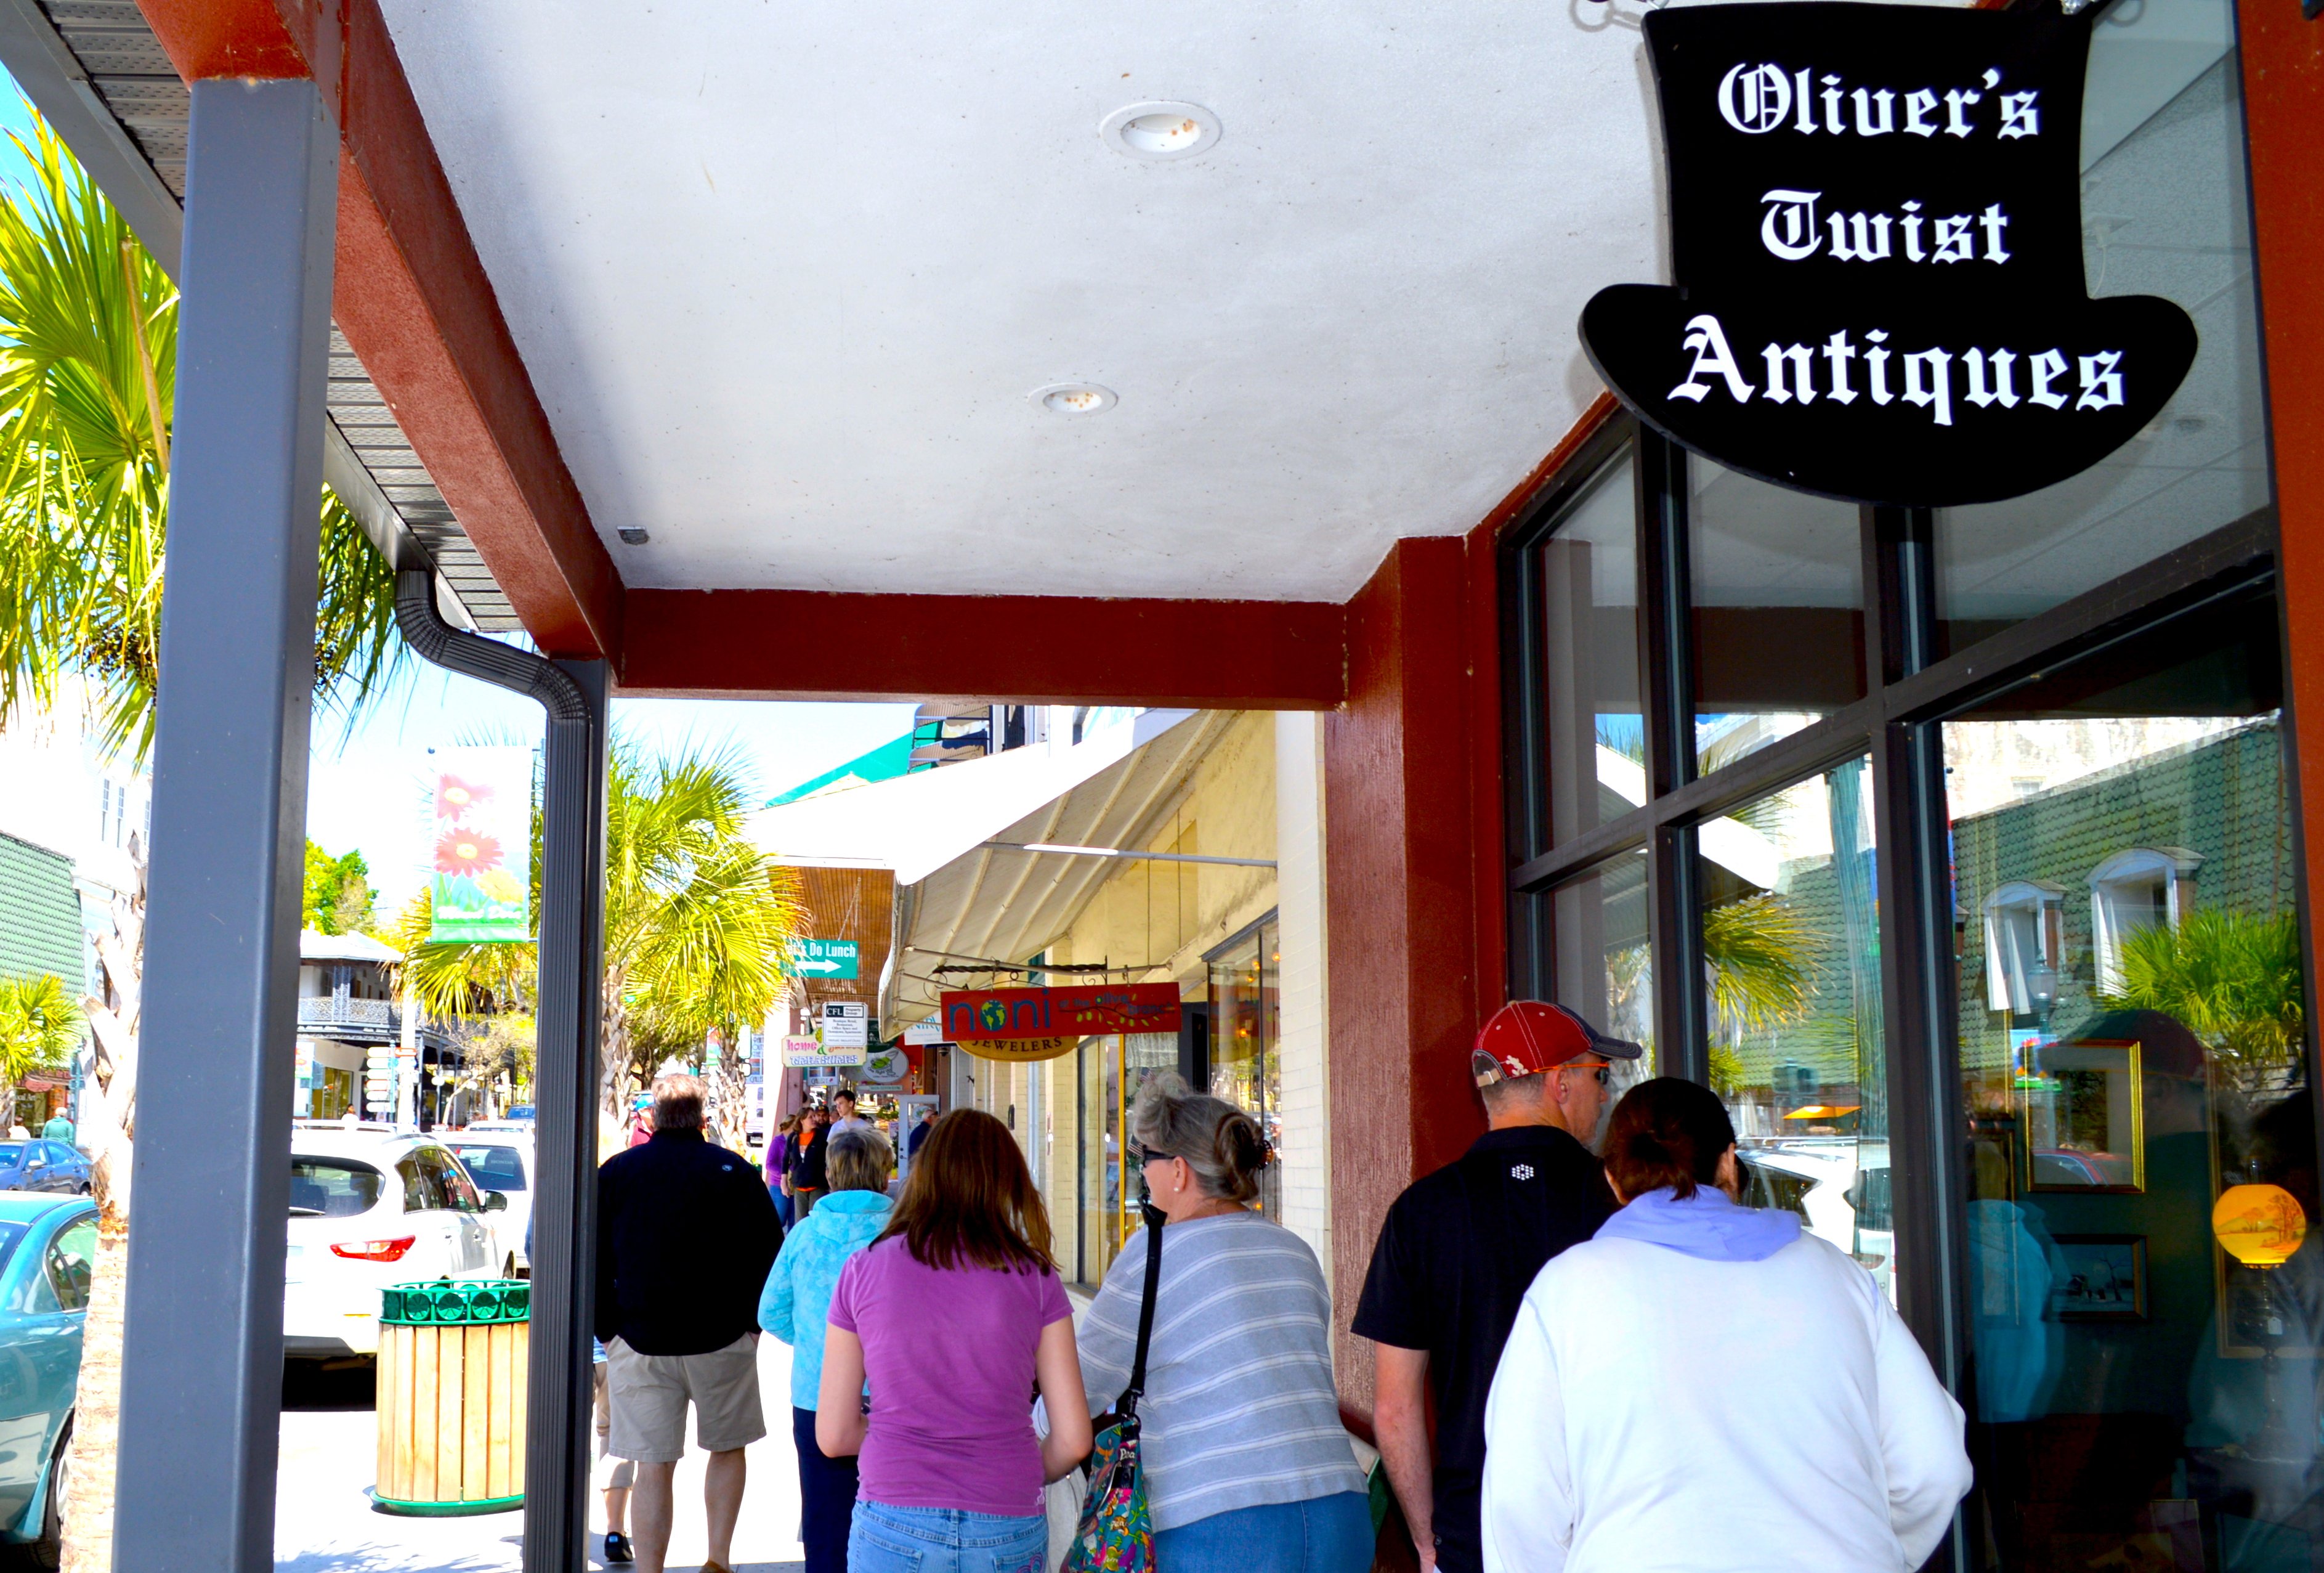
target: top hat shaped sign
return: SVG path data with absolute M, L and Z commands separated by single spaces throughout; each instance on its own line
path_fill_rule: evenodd
M 1721 464 L 1803 491 L 1864 502 L 1935 507 L 1997 500 L 2032 492 L 2089 468 L 2154 419 L 2192 364 L 2197 332 L 2177 304 L 2148 296 L 2089 298 L 2085 281 L 2080 207 L 2080 129 L 2090 20 L 2046 10 L 1980 11 L 1813 1 L 1660 9 L 1645 19 L 1665 131 L 1674 286 L 1617 284 L 1590 300 L 1580 323 L 1586 353 L 1618 396 L 1654 429 Z

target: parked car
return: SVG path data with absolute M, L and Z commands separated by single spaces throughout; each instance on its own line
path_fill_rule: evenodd
M 1827 1143 L 1788 1143 L 1738 1150 L 1744 1205 L 1792 1210 L 1802 1217 L 1809 1232 L 1847 1252 L 1866 1267 L 1885 1292 L 1892 1291 L 1894 1235 L 1890 1208 L 1888 1150 L 1886 1142 L 1849 1140 Z
M 375 1354 L 382 1290 L 393 1284 L 444 1279 L 470 1280 L 498 1277 L 503 1262 L 491 1220 L 508 1205 L 501 1193 L 480 1194 L 453 1152 L 433 1137 L 300 1127 L 293 1132 L 284 1308 L 285 1353 L 293 1358 L 327 1358 Z
M 0 1190 L 31 1190 L 87 1195 L 91 1189 L 91 1169 L 88 1160 L 69 1143 L 60 1141 L 33 1139 L 0 1141 Z
M 522 1132 L 479 1125 L 446 1136 L 446 1143 L 466 1169 L 479 1193 L 499 1193 L 506 1198 L 506 1208 L 493 1217 L 502 1275 L 515 1277 L 519 1269 L 530 1270 L 528 1245 L 532 1204 L 533 1138 L 528 1126 Z
M 56 1568 L 61 1554 L 61 1518 L 88 1301 L 94 1272 L 98 1214 L 78 1195 L 20 1194 L 0 1195 L 0 1543 L 20 1548 L 22 1559 L 35 1568 Z

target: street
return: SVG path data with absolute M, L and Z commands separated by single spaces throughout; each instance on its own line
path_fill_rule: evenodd
M 371 1372 L 364 1370 L 297 1374 L 286 1383 L 281 1420 L 275 1543 L 277 1573 L 520 1573 L 521 1513 L 437 1519 L 392 1516 L 374 1512 L 365 1493 L 374 1483 L 375 1443 Z M 789 1432 L 789 1346 L 767 1337 L 760 1341 L 760 1378 L 770 1436 L 749 1449 L 750 1482 L 735 1541 L 734 1573 L 794 1573 L 799 1567 L 798 1469 Z M 692 1573 L 705 1556 L 701 1491 L 704 1455 L 691 1451 L 678 1469 L 676 1523 L 668 1567 Z M 591 1569 L 601 1568 L 602 1499 L 591 1494 Z

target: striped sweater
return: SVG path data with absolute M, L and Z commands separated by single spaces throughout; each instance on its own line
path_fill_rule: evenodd
M 1165 1226 L 1157 1304 L 1141 1414 L 1150 1510 L 1155 1528 L 1167 1531 L 1238 1508 L 1304 1501 L 1366 1488 L 1339 1414 L 1330 1356 L 1330 1300 L 1319 1266 L 1309 1246 L 1291 1232 L 1255 1214 L 1240 1213 Z M 1077 1330 L 1083 1374 L 1093 1411 L 1109 1410 L 1129 1382 L 1145 1274 L 1148 1245 L 1142 1228 L 1124 1245 Z

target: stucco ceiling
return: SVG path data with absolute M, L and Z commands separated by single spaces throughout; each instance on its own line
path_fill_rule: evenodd
M 597 525 L 632 585 L 1344 599 L 1398 536 L 1465 532 L 1525 476 L 1599 391 L 1573 333 L 1581 303 L 1604 282 L 1659 277 L 1655 143 L 1634 9 L 1591 4 L 1177 4 L 1157 6 L 899 0 L 385 0 L 396 43 L 511 326 Z M 1141 100 L 1188 100 L 1215 113 L 1223 135 L 1198 158 L 1141 163 L 1100 140 L 1103 116 Z M 1027 398 L 1038 386 L 1082 380 L 1120 394 L 1110 412 L 1061 416 Z M 649 545 L 617 542 L 620 526 L 647 528 Z

